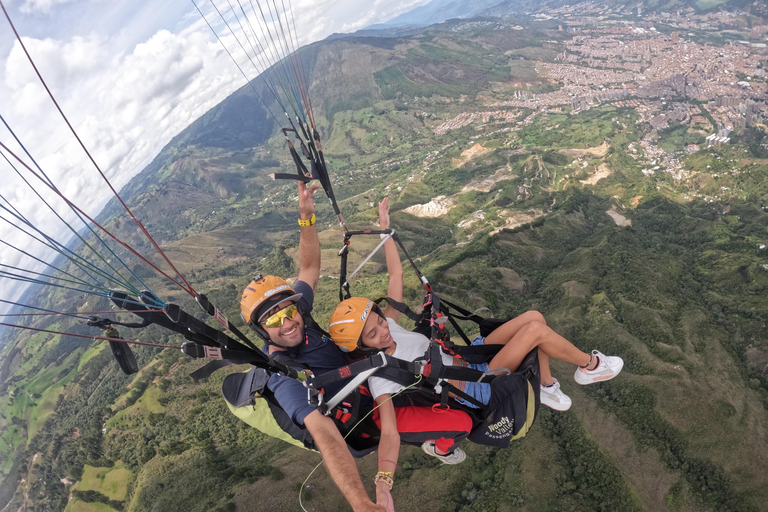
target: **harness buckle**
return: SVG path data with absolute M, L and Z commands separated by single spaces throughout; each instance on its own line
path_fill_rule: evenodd
M 388 365 L 388 363 L 387 358 L 384 350 L 378 352 L 371 357 L 371 359 L 378 356 L 380 358 L 380 362 L 374 364 L 378 368 L 380 368 Z
M 325 414 L 329 411 L 325 411 L 325 401 L 324 392 L 321 390 L 315 390 L 305 383 L 304 384 L 307 389 L 307 401 L 309 405 L 314 407 L 318 409 Z M 313 395 L 313 390 L 315 392 Z

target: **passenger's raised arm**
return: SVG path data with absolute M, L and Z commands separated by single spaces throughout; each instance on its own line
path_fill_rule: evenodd
M 396 243 L 391 238 L 385 242 L 384 246 L 389 280 L 387 294 L 388 297 L 399 302 L 403 301 L 403 269 Z M 388 197 L 385 197 L 379 204 L 379 218 L 380 228 L 383 230 L 390 228 L 390 219 L 389 212 Z M 388 304 L 384 312 L 385 316 L 393 319 L 397 321 L 401 313 Z
M 313 197 L 314 191 L 322 187 L 316 185 L 308 188 L 304 182 L 298 181 L 299 220 L 300 231 L 299 252 L 299 270 L 298 279 L 310 285 L 316 291 L 319 278 L 321 265 L 321 255 L 318 235 L 315 223 L 315 207 Z

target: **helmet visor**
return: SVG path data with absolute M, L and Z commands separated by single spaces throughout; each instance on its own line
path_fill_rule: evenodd
M 267 317 L 260 322 L 265 328 L 273 328 L 282 327 L 285 319 L 294 320 L 298 312 L 296 304 L 291 304 L 286 307 L 279 310 L 273 314 Z

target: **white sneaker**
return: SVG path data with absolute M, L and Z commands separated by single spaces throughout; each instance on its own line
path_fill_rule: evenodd
M 577 383 L 583 385 L 591 384 L 597 382 L 610 380 L 620 373 L 623 367 L 623 360 L 619 357 L 611 356 L 607 356 L 594 349 L 591 356 L 599 358 L 599 364 L 595 369 L 590 370 L 580 367 L 575 371 L 574 378 Z
M 458 464 L 462 462 L 466 459 L 466 455 L 464 451 L 458 448 L 457 448 L 451 453 L 444 455 L 436 454 L 435 441 L 431 440 L 432 441 L 427 441 L 422 444 L 422 450 L 429 455 L 436 457 L 445 464 Z
M 558 411 L 566 411 L 571 407 L 572 403 L 571 399 L 561 391 L 559 382 L 553 377 L 554 384 L 549 386 L 541 385 L 540 388 L 540 398 L 541 404 Z

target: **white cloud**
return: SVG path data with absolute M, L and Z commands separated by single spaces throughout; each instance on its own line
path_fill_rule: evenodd
M 76 38 L 66 41 L 23 39 L 43 76 L 79 135 L 103 171 L 118 190 L 146 165 L 176 133 L 223 99 L 244 81 L 229 64 L 218 57 L 219 49 L 206 35 L 194 32 L 184 37 L 162 30 L 127 54 L 109 58 L 109 40 L 96 38 Z M 91 215 L 95 215 L 111 197 L 108 189 L 69 131 L 26 61 L 20 47 L 16 43 L 6 63 L 5 83 L 10 91 L 10 102 L 0 101 L 0 111 L 49 176 L 55 181 L 65 195 Z M 32 220 L 64 244 L 72 235 L 41 203 L 29 189 L 0 184 L 0 191 Z M 0 237 L 36 254 L 41 252 L 41 245 L 2 222 L 0 226 Z M 42 271 L 42 265 L 4 247 L 0 254 L 0 262 Z M 16 283 L 0 278 L 0 298 L 12 293 L 14 300 L 20 292 Z M 21 156 L 4 129 L 0 133 L 0 139 Z M 13 173 L 2 160 L 0 175 Z M 61 49 L 72 50 L 67 58 L 61 58 Z M 71 223 L 75 216 L 70 212 L 62 215 Z M 44 187 L 34 178 L 27 178 L 39 188 Z M 68 212 L 59 200 L 57 210 Z M 53 257 L 45 253 L 43 258 L 49 260 Z
M 35 13 L 39 12 L 46 13 L 50 12 L 53 7 L 62 4 L 71 2 L 74 0 L 25 0 L 18 10 L 23 13 Z

